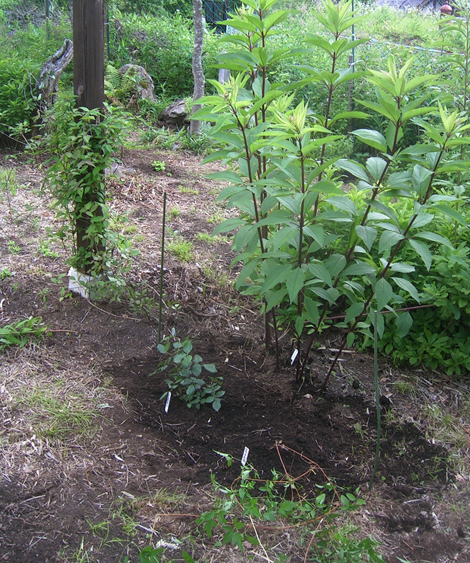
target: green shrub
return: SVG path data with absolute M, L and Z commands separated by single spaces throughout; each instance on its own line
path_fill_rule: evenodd
M 470 249 L 463 241 L 455 250 L 442 245 L 434 256 L 434 260 L 431 270 L 427 273 L 418 271 L 413 274 L 413 283 L 420 291 L 422 302 L 432 307 L 424 309 L 417 309 L 410 312 L 402 312 L 396 319 L 388 318 L 384 335 L 379 345 L 381 350 L 390 355 L 396 363 L 407 362 L 412 365 L 422 364 L 432 369 L 444 369 L 448 375 L 457 374 L 470 371 L 470 359 L 468 352 L 470 344 Z M 413 323 L 405 339 L 399 336 L 399 325 L 404 322 Z
M 157 2 L 154 0 L 115 0 L 115 7 L 120 9 L 123 13 L 129 13 L 150 14 L 154 16 L 167 13 L 171 14 L 180 13 L 187 17 L 192 16 L 193 10 L 193 3 L 189 0 L 161 0 Z
M 30 130 L 36 111 L 37 92 L 35 87 L 40 68 L 38 65 L 25 63 L 20 61 L 7 60 L 3 59 L 0 63 L 0 140 L 5 143 L 17 138 Z
M 37 98 L 37 81 L 42 65 L 62 44 L 64 39 L 71 36 L 70 22 L 64 17 L 59 18 L 55 23 L 49 23 L 47 33 L 45 25 L 38 26 L 30 24 L 23 28 L 19 26 L 13 28 L 9 27 L 0 12 L 0 137 L 3 143 L 17 140 L 30 132 L 36 112 Z M 70 75 L 66 74 L 62 76 L 66 78 Z
M 145 14 L 125 14 L 115 11 L 111 23 L 111 59 L 114 66 L 118 67 L 130 63 L 139 64 L 145 68 L 154 81 L 156 95 L 164 95 L 168 97 L 181 97 L 192 96 L 193 90 L 192 62 L 193 42 L 192 21 L 179 14 L 173 16 L 163 15 L 156 17 Z M 205 52 L 203 58 L 206 78 L 216 78 L 217 70 L 210 68 L 217 50 L 216 39 L 213 34 L 209 33 L 205 37 Z

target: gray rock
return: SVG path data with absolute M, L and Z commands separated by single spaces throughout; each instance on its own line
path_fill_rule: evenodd
M 154 92 L 154 85 L 152 79 L 145 69 L 141 66 L 133 64 L 127 64 L 119 69 L 120 74 L 124 77 L 131 79 L 135 82 L 135 90 L 140 99 L 148 99 L 154 102 L 155 101 Z
M 187 109 L 185 105 L 185 99 L 179 99 L 174 102 L 169 106 L 162 111 L 159 117 L 159 120 L 169 124 L 181 127 L 189 122 L 189 117 Z

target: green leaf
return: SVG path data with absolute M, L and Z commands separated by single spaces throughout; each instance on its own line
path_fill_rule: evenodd
M 412 228 L 420 228 L 431 222 L 434 218 L 434 215 L 430 214 L 422 213 L 418 213 L 420 214 L 417 214 L 415 219 L 413 222 Z
M 393 262 L 390 267 L 390 270 L 395 272 L 404 273 L 410 273 L 415 271 L 415 267 L 411 265 L 404 262 Z
M 298 228 L 293 226 L 287 226 L 285 227 L 281 227 L 274 235 L 271 240 L 271 242 L 273 249 L 278 249 L 284 246 L 287 242 L 291 241 L 296 236 L 298 243 Z
M 340 209 L 353 216 L 357 216 L 357 210 L 354 201 L 348 197 L 333 197 L 326 200 L 331 204 Z
M 400 151 L 400 156 L 405 155 L 411 155 L 416 156 L 434 152 L 437 150 L 435 145 L 416 144 L 406 148 Z
M 395 321 L 397 329 L 397 334 L 399 338 L 405 337 L 408 333 L 413 323 L 412 317 L 408 311 L 405 312 L 400 314 L 399 313 Z
M 332 277 L 328 269 L 320 263 L 309 263 L 308 266 L 309 271 L 317 278 L 319 279 L 327 285 L 331 287 L 332 285 Z
M 433 209 L 438 210 L 447 216 L 457 221 L 463 225 L 466 225 L 467 222 L 464 215 L 458 212 L 458 211 L 451 207 L 443 204 L 433 205 Z
M 409 239 L 408 242 L 414 249 L 425 265 L 428 271 L 430 270 L 432 263 L 432 255 L 429 248 L 426 244 L 421 242 L 414 239 Z
M 315 326 L 318 326 L 319 316 L 318 305 L 313 299 L 307 296 L 304 301 L 305 306 L 305 310 L 307 321 L 311 323 Z
M 211 373 L 216 373 L 217 371 L 217 369 L 215 365 L 213 364 L 203 364 L 204 369 Z
M 181 354 L 176 354 L 173 359 L 174 363 L 181 363 L 187 356 L 187 354 L 185 353 L 179 353 Z
M 245 220 L 238 218 L 231 218 L 224 221 L 214 229 L 213 234 L 214 235 L 225 232 L 229 232 L 245 224 Z
M 308 189 L 308 192 L 312 192 L 325 194 L 330 195 L 344 195 L 344 191 L 339 188 L 334 182 L 327 180 L 322 180 L 318 182 L 311 184 Z
M 358 236 L 364 243 L 369 251 L 371 248 L 377 236 L 377 229 L 371 227 L 359 225 L 356 228 L 356 232 Z
M 364 309 L 364 304 L 359 302 L 353 304 L 347 309 L 346 314 L 345 322 L 348 323 L 352 320 L 354 319 L 362 313 L 363 313 Z
M 347 336 L 347 347 L 350 348 L 351 348 L 354 342 L 356 336 L 354 332 L 350 332 Z
M 387 162 L 383 158 L 375 157 L 370 157 L 366 162 L 366 167 L 371 175 L 375 182 L 378 182 L 382 177 L 384 171 L 387 166 Z
M 349 111 L 347 112 L 343 112 L 335 115 L 329 122 L 330 125 L 334 123 L 335 121 L 343 119 L 365 119 L 369 118 L 369 115 L 364 112 L 358 111 Z
M 263 289 L 265 292 L 279 284 L 285 282 L 290 275 L 292 270 L 292 265 L 278 264 L 269 270 L 263 285 Z
M 359 163 L 349 160 L 344 159 L 340 159 L 335 163 L 340 169 L 344 170 L 352 175 L 357 178 L 366 182 L 370 182 L 368 177 L 367 174 L 363 168 Z
M 254 260 L 252 260 L 245 265 L 240 272 L 237 278 L 236 284 L 235 285 L 236 289 L 239 289 L 240 287 L 245 281 L 248 277 L 251 277 L 251 274 L 255 271 L 257 266 L 257 262 Z
M 210 174 L 207 175 L 207 178 L 215 180 L 226 181 L 234 183 L 238 183 L 242 182 L 242 180 L 239 175 L 232 171 L 228 170 L 224 171 L 222 171 Z
M 418 292 L 416 288 L 412 283 L 407 280 L 402 278 L 392 277 L 392 278 L 399 287 L 409 293 L 414 300 L 420 304 L 420 300 Z
M 385 278 L 381 278 L 376 284 L 375 289 L 375 296 L 377 304 L 377 310 L 378 312 L 382 311 L 384 307 L 388 304 L 393 295 L 393 290 L 389 282 Z
M 449 240 L 446 238 L 436 233 L 435 233 L 428 231 L 424 231 L 414 234 L 414 238 L 418 237 L 421 238 L 442 244 L 452 249 L 453 247 Z
M 369 274 L 373 274 L 377 271 L 373 266 L 367 263 L 363 262 L 357 262 L 346 267 L 341 274 L 341 278 L 348 276 L 360 276 Z
M 303 316 L 300 316 L 299 318 L 298 316 L 295 322 L 295 332 L 297 336 L 301 336 L 302 334 L 303 329 L 304 325 L 304 320 Z
M 300 268 L 295 268 L 290 274 L 286 281 L 287 289 L 289 294 L 290 302 L 294 302 L 297 298 L 299 293 L 302 289 L 304 285 L 305 279 L 305 275 L 304 271 Z
M 324 289 L 319 287 L 311 286 L 310 287 L 311 291 L 318 295 L 320 297 L 324 299 L 329 302 L 330 305 L 334 303 L 339 296 L 339 291 L 335 288 L 331 288 L 327 290 Z
M 269 312 L 273 307 L 277 307 L 284 299 L 287 295 L 287 290 L 285 286 L 282 286 L 279 290 L 272 292 L 270 291 L 265 293 L 266 303 L 266 307 L 265 312 Z
M 385 137 L 379 132 L 374 130 L 362 129 L 351 132 L 355 135 L 364 143 L 382 152 L 386 152 L 387 148 L 387 143 Z
M 335 277 L 343 270 L 346 265 L 346 256 L 339 254 L 333 254 L 328 259 L 324 264 L 324 265 L 330 273 L 331 277 Z
M 390 248 L 396 244 L 404 238 L 402 234 L 392 231 L 386 231 L 383 232 L 380 238 L 379 245 L 379 252 L 382 253 Z

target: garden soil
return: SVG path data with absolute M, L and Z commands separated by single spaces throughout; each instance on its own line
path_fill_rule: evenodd
M 233 256 L 229 238 L 209 238 L 216 223 L 234 212 L 215 201 L 220 185 L 204 178 L 210 168 L 201 166 L 199 157 L 175 148 L 171 153 L 152 149 L 125 149 L 110 181 L 114 228 L 127 235 L 140 252 L 127 274 L 134 290 L 114 300 L 90 301 L 67 292 L 67 251 L 47 238 L 47 228 L 57 226 L 48 194 L 40 193 L 41 168 L 21 155 L 1 154 L 2 167 L 15 170 L 20 187 L 16 194 L 3 191 L 0 206 L 0 271 L 8 272 L 0 282 L 0 327 L 31 316 L 40 317 L 49 329 L 48 335 L 22 348 L 7 348 L 0 356 L 0 443 L 2 448 L 0 486 L 0 560 L 14 563 L 84 561 L 107 563 L 139 561 L 139 550 L 150 544 L 165 547 L 167 560 L 181 561 L 183 548 L 200 561 L 275 561 L 280 552 L 293 562 L 306 561 L 307 540 L 297 525 L 259 526 L 256 532 L 267 551 L 247 545 L 244 552 L 233 546 L 215 547 L 215 540 L 198 540 L 197 516 L 210 509 L 214 493 L 211 478 L 227 489 L 237 486 L 244 449 L 249 448 L 248 460 L 263 481 L 277 475 L 294 483 L 303 496 L 312 498 L 326 484 L 361 495 L 367 504 L 347 516 L 356 537 L 373 536 L 382 543 L 379 549 L 387 562 L 470 562 L 469 421 L 460 428 L 465 443 L 453 444 L 442 438 L 428 413 L 434 406 L 454 417 L 466 398 L 466 381 L 454 382 L 441 374 L 396 369 L 386 358 L 379 358 L 382 428 L 380 458 L 374 484 L 370 490 L 376 449 L 377 413 L 375 408 L 373 357 L 354 350 L 345 353 L 323 396 L 317 393 L 342 334 L 325 332 L 312 354 L 307 381 L 295 383 L 295 367 L 290 366 L 291 343 L 287 334 L 280 334 L 281 366 L 277 366 L 272 345 L 266 354 L 263 322 L 256 303 L 238 295 L 231 283 L 237 272 L 229 269 Z M 174 397 L 165 413 L 166 373 L 157 370 L 162 357 L 158 352 L 160 278 L 163 195 L 167 194 L 166 248 L 163 276 L 162 333 L 191 337 L 195 353 L 216 366 L 225 391 L 221 410 L 188 408 Z M 51 388 L 69 409 L 78 395 L 88 396 L 94 415 L 61 431 L 46 425 L 53 399 L 41 400 L 39 390 Z M 191 241 L 193 248 L 189 262 L 178 258 L 177 241 Z

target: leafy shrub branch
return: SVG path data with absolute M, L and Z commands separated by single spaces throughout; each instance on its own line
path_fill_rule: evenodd
M 243 266 L 237 281 L 237 288 L 260 299 L 262 313 L 269 314 L 267 327 L 277 333 L 280 326 L 291 327 L 297 355 L 297 379 L 303 378 L 309 351 L 318 334 L 330 325 L 329 315 L 345 311 L 345 320 L 336 324 L 346 334 L 322 385 L 323 390 L 344 347 L 352 345 L 358 332 L 370 336 L 376 318 L 379 337 L 385 332 L 382 312 L 405 307 L 409 300 L 420 303 L 420 295 L 411 278 L 420 260 L 428 271 L 435 255 L 439 255 L 441 245 L 452 247 L 448 239 L 435 231 L 443 216 L 464 224 L 466 219 L 453 206 L 457 196 L 441 189 L 468 165 L 459 159 L 460 149 L 468 143 L 466 118 L 429 97 L 428 86 L 438 84 L 435 75 L 409 77 L 413 61 L 407 61 L 400 70 L 391 57 L 386 70 L 369 70 L 365 76 L 375 91 L 374 100 L 358 100 L 364 109 L 380 117 L 381 130 L 368 129 L 365 112 L 330 113 L 337 86 L 356 77 L 347 61 L 348 52 L 359 43 L 346 38 L 355 20 L 348 2 L 325 1 L 316 16 L 325 29 L 324 36 L 309 36 L 306 43 L 327 52 L 332 63 L 329 69 L 301 66 L 306 78 L 294 84 L 271 84 L 270 64 L 295 55 L 299 51 L 270 49 L 269 38 L 289 13 L 285 10 L 272 11 L 276 0 L 252 0 L 228 21 L 238 32 L 224 40 L 237 48 L 223 55 L 221 65 L 234 73 L 230 83 L 212 82 L 218 94 L 203 98 L 204 107 L 194 117 L 215 122 L 212 136 L 226 146 L 205 160 L 222 160 L 230 169 L 212 176 L 231 183 L 219 196 L 240 211 L 239 217 L 226 220 L 215 232 L 236 231 L 233 245 Z M 325 148 L 343 137 L 334 131 L 339 121 L 361 118 L 365 126 L 352 132 L 372 152 L 364 164 L 348 159 L 325 159 Z M 305 85 L 313 83 L 326 90 L 324 114 L 313 113 L 304 100 L 294 106 L 294 100 Z M 399 336 L 405 336 L 413 322 L 408 311 L 395 315 Z M 409 123 L 420 130 L 420 139 L 412 145 L 404 133 Z M 342 182 L 345 172 L 357 185 L 347 187 Z

